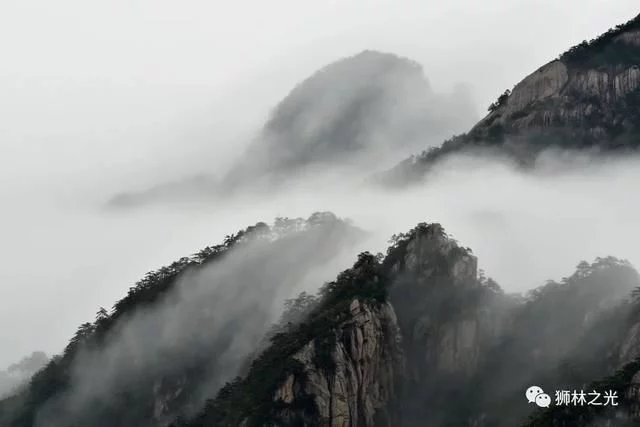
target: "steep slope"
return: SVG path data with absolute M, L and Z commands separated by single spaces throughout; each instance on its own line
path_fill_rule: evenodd
M 631 289 L 640 286 L 640 276 L 628 263 L 611 258 L 598 259 L 593 264 L 581 263 L 575 273 L 559 283 L 551 282 L 525 297 L 505 295 L 493 281 L 477 275 L 475 256 L 449 239 L 438 224 L 422 224 L 405 235 L 397 236 L 385 257 L 362 253 L 353 268 L 344 272 L 323 290 L 315 304 L 307 310 L 306 320 L 274 335 L 268 348 L 254 360 L 246 376 L 227 384 L 195 419 L 176 421 L 176 427 L 233 426 L 435 426 L 461 426 L 478 427 L 522 425 L 529 414 L 547 419 L 545 427 L 562 420 L 556 408 L 538 414 L 522 395 L 530 384 L 540 384 L 546 389 L 579 388 L 622 367 L 625 379 L 616 386 L 625 405 L 632 405 L 624 392 L 639 365 L 624 363 L 621 358 L 631 340 L 627 335 L 637 329 L 637 305 L 625 299 Z
M 475 427 L 583 425 L 581 420 L 611 420 L 640 421 L 638 392 L 640 341 L 640 276 L 628 263 L 610 257 L 579 265 L 575 273 L 559 282 L 550 282 L 524 296 L 505 294 L 497 284 L 478 272 L 476 256 L 449 237 L 439 224 L 420 224 L 408 233 L 394 236 L 386 254 L 361 253 L 352 268 L 342 272 L 315 296 L 304 293 L 289 302 L 279 321 L 268 313 L 279 295 L 287 296 L 314 266 L 326 264 L 353 228 L 329 214 L 317 214 L 306 220 L 280 220 L 273 228 L 263 223 L 227 238 L 226 242 L 150 274 L 108 313 L 100 309 L 96 322 L 82 325 L 65 350 L 34 377 L 26 389 L 0 403 L 0 425 L 10 427 L 126 426 L 174 427 L 245 426 L 350 426 L 377 427 L 460 426 Z M 619 392 L 619 411 L 584 409 L 578 412 L 554 405 L 547 410 L 535 410 L 522 395 L 532 382 L 550 390 L 608 387 Z
M 385 302 L 385 281 L 378 260 L 369 253 L 361 255 L 352 269 L 346 271 L 324 289 L 321 303 L 310 312 L 304 322 L 274 336 L 270 347 L 254 361 L 245 379 L 237 379 L 222 389 L 216 400 L 210 403 L 203 413 L 187 425 L 271 425 L 281 423 L 288 425 L 321 425 L 325 421 L 347 426 L 359 417 L 363 423 L 371 420 L 376 409 L 384 408 L 393 397 L 395 371 L 402 369 L 392 342 L 386 341 L 390 334 L 394 335 L 395 319 L 393 312 Z
M 504 311 L 498 308 L 491 314 L 481 307 L 493 307 L 503 296 L 493 284 L 479 282 L 476 277 L 476 258 L 449 238 L 438 224 L 421 224 L 408 234 L 397 236 L 386 257 L 362 253 L 352 268 L 342 273 L 320 293 L 318 304 L 308 312 L 306 320 L 273 337 L 271 346 L 254 361 L 246 377 L 227 384 L 198 417 L 190 421 L 178 421 L 175 426 L 318 426 L 392 426 L 413 425 L 413 420 L 421 426 L 430 417 L 435 421 L 435 414 L 424 419 L 422 410 L 436 410 L 441 401 L 431 399 L 441 386 L 473 372 L 482 360 L 483 349 L 497 333 L 497 324 Z
M 482 148 L 490 148 L 509 155 L 526 165 L 531 163 L 542 150 L 553 147 L 577 149 L 592 148 L 602 151 L 615 150 L 635 150 L 640 144 L 640 15 L 632 20 L 613 29 L 592 41 L 581 43 L 532 73 L 510 90 L 505 91 L 489 108 L 489 114 L 466 133 L 448 140 L 439 147 L 431 149 L 402 162 L 389 172 L 379 178 L 385 182 L 400 184 L 421 178 L 434 162 L 449 154 Z
M 620 349 L 627 342 L 626 333 L 635 322 L 627 297 L 632 289 L 640 284 L 640 275 L 627 263 L 610 257 L 590 263 L 582 262 L 574 274 L 558 282 L 551 281 L 533 291 L 508 319 L 503 332 L 489 352 L 485 363 L 467 386 L 456 413 L 461 421 L 471 421 L 478 426 L 518 426 L 533 409 L 523 398 L 523 393 L 530 385 L 539 385 L 545 390 L 578 390 L 594 380 L 608 375 L 620 367 Z
M 26 388 L 12 397 L 0 402 L 0 423 L 3 427 L 134 426 L 165 426 L 179 413 L 189 414 L 202 407 L 205 397 L 214 393 L 224 382 L 238 373 L 274 320 L 278 302 L 288 297 L 309 279 L 316 281 L 343 250 L 361 237 L 361 231 L 328 213 L 316 213 L 306 220 L 279 219 L 272 227 L 262 222 L 226 238 L 224 243 L 210 247 L 151 273 L 131 288 L 127 296 L 115 304 L 111 312 L 101 308 L 95 321 L 81 325 L 63 353 L 53 358 L 44 369 L 37 373 Z

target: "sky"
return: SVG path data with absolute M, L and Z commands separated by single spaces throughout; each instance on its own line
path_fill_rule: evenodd
M 480 116 L 496 96 L 574 44 L 593 37 L 638 14 L 636 0 L 523 0 L 451 1 L 368 0 L 309 2 L 281 1 L 183 1 L 151 0 L 73 1 L 11 0 L 0 3 L 0 200 L 0 368 L 35 350 L 58 352 L 80 323 L 91 319 L 100 306 L 110 307 L 144 273 L 220 240 L 222 236 L 258 220 L 268 220 L 277 215 L 308 215 L 313 208 L 341 210 L 374 227 L 395 212 L 388 208 L 375 217 L 333 195 L 309 200 L 300 191 L 285 200 L 235 202 L 234 206 L 216 206 L 186 210 L 161 209 L 107 217 L 98 206 L 111 192 L 124 188 L 137 188 L 190 171 L 221 171 L 242 150 L 247 137 L 263 122 L 269 110 L 298 82 L 329 62 L 368 48 L 391 52 L 420 61 L 432 86 L 442 93 L 461 83 L 470 85 Z M 564 205 L 568 222 L 573 212 L 583 212 L 587 223 L 602 213 L 575 207 L 590 203 L 584 180 L 576 180 L 574 204 Z M 487 242 L 486 234 L 474 232 L 470 221 L 447 215 L 471 245 Z M 568 253 L 562 267 L 550 259 L 535 279 L 568 270 L 582 255 Z M 485 246 L 488 263 L 498 269 L 500 257 L 513 252 L 513 243 L 497 243 L 493 250 Z M 539 199 L 530 199 L 531 207 L 563 200 L 557 193 L 548 193 L 535 182 L 527 184 L 539 189 Z M 515 227 L 527 237 L 525 224 L 532 218 L 545 219 L 544 212 L 533 210 L 514 217 Z M 445 214 L 459 208 L 462 199 L 446 196 L 435 211 Z M 411 216 L 387 224 L 388 230 L 408 226 L 422 215 L 420 208 Z M 514 210 L 502 198 L 493 205 L 499 216 Z M 609 171 L 602 188 L 615 188 L 621 178 Z M 625 195 L 616 192 L 606 212 L 625 202 Z M 455 195 L 466 188 L 445 182 L 443 188 Z M 549 252 L 545 242 L 540 242 L 534 254 Z M 503 271 L 501 277 L 508 281 L 516 274 Z M 567 225 L 557 218 L 559 230 Z

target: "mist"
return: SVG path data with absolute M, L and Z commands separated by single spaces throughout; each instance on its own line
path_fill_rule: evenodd
M 73 359 L 69 391 L 46 404 L 39 414 L 35 425 L 67 425 L 72 424 L 109 425 L 125 420 L 102 415 L 96 420 L 96 414 L 103 410 L 107 414 L 119 390 L 129 390 L 134 394 L 147 383 L 147 389 L 161 396 L 164 389 L 189 381 L 198 385 L 183 389 L 181 398 L 192 411 L 198 410 L 223 383 L 238 374 L 247 357 L 257 350 L 257 345 L 281 314 L 283 302 L 305 290 L 316 291 L 317 285 L 333 279 L 333 272 L 346 268 L 363 234 L 358 229 L 329 215 L 313 215 L 308 221 L 294 220 L 284 224 L 276 223 L 271 230 L 257 229 L 235 244 L 218 259 L 203 262 L 199 267 L 188 268 L 177 278 L 177 283 L 154 304 L 127 312 L 124 303 L 117 308 L 121 315 L 101 346 L 97 350 L 89 346 L 81 347 Z M 157 408 L 154 413 L 157 418 L 173 415 Z M 189 377 L 190 370 L 197 370 L 196 377 Z
M 395 194 L 364 188 L 337 172 L 318 178 L 304 178 L 270 196 L 242 195 L 229 200 L 199 200 L 178 205 L 154 206 L 115 215 L 104 211 L 100 203 L 120 189 L 145 187 L 196 173 L 222 169 L 239 156 L 270 110 L 297 82 L 331 61 L 371 47 L 401 54 L 421 62 L 429 80 L 440 93 L 449 93 L 461 81 L 469 84 L 480 111 L 507 87 L 572 44 L 610 28 L 638 11 L 636 1 L 524 2 L 516 6 L 505 0 L 473 5 L 461 0 L 444 5 L 388 2 L 310 5 L 284 1 L 263 5 L 253 1 L 236 5 L 196 2 L 182 9 L 169 2 L 105 3 L 98 6 L 67 0 L 48 5 L 31 1 L 2 4 L 0 42 L 4 64 L 0 72 L 0 194 L 2 198 L 0 258 L 0 367 L 7 366 L 35 350 L 58 354 L 79 324 L 93 319 L 98 306 L 109 307 L 147 272 L 223 239 L 225 235 L 259 221 L 269 221 L 278 216 L 305 217 L 315 211 L 331 211 L 376 234 L 366 246 L 370 251 L 384 250 L 387 238 L 422 221 L 437 221 L 479 256 L 482 267 L 506 289 L 520 291 L 571 272 L 577 261 L 610 254 L 636 260 L 637 204 L 632 197 L 637 167 L 634 159 L 617 160 L 588 173 L 580 168 L 550 181 L 544 176 L 524 175 L 500 161 L 455 159 L 465 165 L 460 171 L 447 164 L 423 186 Z
M 537 173 L 523 173 L 502 159 L 458 157 L 440 165 L 421 186 L 395 193 L 354 185 L 344 185 L 345 175 L 303 180 L 270 196 L 247 195 L 236 199 L 148 208 L 116 215 L 88 209 L 51 217 L 44 223 L 33 222 L 30 230 L 21 232 L 13 253 L 24 253 L 11 267 L 21 272 L 12 282 L 31 292 L 13 294 L 13 303 L 3 310 L 3 315 L 13 319 L 23 317 L 26 306 L 39 316 L 27 316 L 20 332 L 21 341 L 40 349 L 57 351 L 81 321 L 91 319 L 99 305 L 108 307 L 146 272 L 221 240 L 222 236 L 256 222 L 281 216 L 304 217 L 315 211 L 328 210 L 353 220 L 356 225 L 374 233 L 367 249 L 373 252 L 384 251 L 387 239 L 394 233 L 407 231 L 420 221 L 440 222 L 461 244 L 472 248 L 482 267 L 508 291 L 523 291 L 550 279 L 568 275 L 580 260 L 610 255 L 626 258 L 640 266 L 636 243 L 640 230 L 636 220 L 640 206 L 631 196 L 640 176 L 639 159 L 630 158 L 585 165 L 573 162 L 574 168 L 558 174 L 556 165 L 543 163 Z M 31 351 L 26 345 L 21 348 L 10 348 L 6 357 L 9 362 Z M 39 259 L 41 271 L 28 268 L 33 259 Z M 37 290 L 43 300 L 38 307 L 39 298 L 30 297 Z M 48 287 L 40 286 L 45 270 Z M 65 237 L 72 229 L 76 234 L 73 240 Z M 16 213 L 16 219 L 25 220 L 24 212 Z M 81 252 L 87 261 L 77 263 Z M 65 277 L 74 281 L 65 283 Z

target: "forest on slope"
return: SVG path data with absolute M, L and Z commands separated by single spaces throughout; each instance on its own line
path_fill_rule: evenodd
M 637 383 L 640 369 L 640 277 L 630 262 L 610 256 L 579 263 L 574 273 L 557 281 L 552 280 L 524 294 L 510 294 L 480 270 L 474 253 L 450 237 L 438 223 L 424 223 L 391 238 L 385 254 L 360 253 L 351 267 L 336 275 L 337 253 L 352 250 L 366 232 L 326 211 L 303 219 L 277 218 L 272 225 L 261 222 L 226 237 L 224 241 L 145 275 L 110 309 L 100 308 L 92 321 L 81 324 L 62 353 L 55 356 L 26 383 L 0 402 L 0 425 L 9 427 L 216 426 L 284 426 L 347 425 L 412 427 L 417 425 L 486 427 L 517 426 L 627 425 L 639 422 Z M 405 176 L 422 176 L 430 163 L 448 154 L 479 145 L 512 155 L 534 154 L 551 146 L 634 150 L 638 140 L 638 17 L 587 44 L 579 45 L 535 73 L 489 107 L 490 114 L 468 133 L 410 160 Z M 565 407 L 536 408 L 525 401 L 524 390 L 534 382 L 548 390 L 574 388 L 616 391 L 620 404 L 617 408 Z M 525 91 L 537 74 L 556 76 L 545 81 L 552 90 Z M 595 93 L 580 91 L 608 78 L 615 83 Z M 350 121 L 336 121 L 350 143 L 354 136 Z M 271 130 L 290 129 L 290 120 L 275 121 Z M 294 163 L 314 157 L 303 151 Z M 416 87 L 425 86 L 421 75 L 416 72 Z M 323 284 L 328 269 L 335 280 Z M 325 160 L 342 154 L 328 150 Z M 302 138 L 294 131 L 285 142 Z M 295 123 L 296 113 L 283 115 Z M 329 127 L 327 139 L 337 138 Z M 311 142 L 325 149 L 320 139 Z
M 0 424 L 4 426 L 63 425 L 111 426 L 116 425 L 157 425 L 172 417 L 177 409 L 186 411 L 219 386 L 223 380 L 240 368 L 270 324 L 276 303 L 331 263 L 342 248 L 349 247 L 362 237 L 362 231 L 329 213 L 317 213 L 306 219 L 279 218 L 270 226 L 263 222 L 227 236 L 223 242 L 206 248 L 149 273 L 132 287 L 126 296 L 114 304 L 111 310 L 100 308 L 94 321 L 81 324 L 61 355 L 55 356 L 34 376 L 26 387 L 0 403 Z M 154 404 L 166 393 L 172 394 L 179 385 L 182 390 L 167 407 Z
M 219 280 L 235 278 L 230 286 L 257 293 L 256 284 L 267 287 L 260 300 L 272 302 L 280 286 L 288 287 L 302 276 L 276 268 L 278 259 L 288 258 L 312 241 L 316 244 L 309 254 L 318 263 L 318 243 L 324 242 L 327 257 L 346 234 L 362 232 L 326 212 L 303 220 L 280 219 L 272 226 L 262 223 L 230 236 L 223 242 L 146 275 L 110 312 L 100 308 L 95 322 L 82 324 L 62 354 L 55 357 L 21 391 L 0 403 L 0 419 L 5 426 L 147 425 L 212 426 L 338 425 L 335 409 L 328 411 L 326 398 L 356 406 L 365 425 L 465 425 L 510 426 L 573 425 L 565 420 L 592 419 L 606 410 L 589 408 L 535 410 L 524 400 L 523 391 L 530 382 L 543 385 L 545 389 L 580 387 L 595 381 L 620 393 L 620 410 L 628 410 L 639 403 L 627 392 L 638 367 L 639 349 L 635 342 L 639 320 L 640 276 L 628 262 L 611 257 L 580 263 L 575 273 L 557 282 L 553 280 L 523 295 L 506 294 L 498 284 L 478 270 L 476 256 L 448 236 L 439 224 L 420 224 L 409 232 L 393 236 L 386 254 L 361 253 L 354 264 L 314 294 L 305 292 L 287 301 L 278 319 L 271 323 L 258 302 L 233 306 L 233 317 L 216 316 L 229 301 L 229 287 L 219 287 Z M 351 400 L 330 385 L 340 383 L 377 391 L 375 406 Z M 339 355 L 358 346 L 358 336 L 377 344 L 375 355 L 360 359 Z M 380 328 L 373 336 L 366 327 L 356 334 L 350 329 L 364 311 Z M 319 373 L 331 379 L 324 399 L 310 389 Z M 241 270 L 257 267 L 260 283 L 221 260 L 237 256 Z M 362 369 L 360 378 L 344 374 L 350 362 Z M 293 388 L 286 404 L 279 397 L 290 380 Z M 312 343 L 313 357 L 300 360 L 300 352 Z M 174 291 L 185 286 L 197 288 L 181 295 Z M 273 282 L 264 275 L 275 267 Z M 346 421 L 354 422 L 356 414 L 350 414 Z M 243 348 L 236 343 L 248 337 Z M 161 316 L 144 316 L 159 311 Z

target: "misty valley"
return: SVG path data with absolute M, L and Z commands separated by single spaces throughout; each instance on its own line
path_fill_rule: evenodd
M 47 286 L 62 286 L 63 277 L 78 277 L 79 287 L 62 293 L 65 302 L 46 306 L 62 319 L 77 304 L 71 295 L 89 293 L 99 285 L 148 270 L 109 306 L 90 308 L 96 315 L 65 334 L 71 338 L 56 353 L 48 340 L 0 370 L 0 427 L 623 427 L 640 425 L 640 290 L 637 188 L 640 174 L 640 15 L 565 51 L 498 96 L 479 120 L 469 90 L 460 85 L 450 94 L 432 87 L 419 61 L 371 49 L 335 60 L 301 81 L 280 100 L 235 157 L 214 149 L 210 157 L 222 159 L 207 169 L 174 174 L 160 167 L 162 177 L 145 183 L 129 181 L 77 214 L 55 216 L 45 228 L 64 230 L 57 234 L 23 233 L 35 246 L 55 235 L 45 252 L 70 269 L 66 276 L 53 269 L 46 277 Z M 84 227 L 80 214 L 95 217 L 83 233 L 94 249 L 67 238 L 65 226 Z M 15 257 L 16 270 L 28 277 L 31 269 L 48 269 L 28 254 Z M 161 267 L 147 252 L 171 245 L 183 234 L 190 238 L 161 256 L 174 260 Z M 0 356 L 14 358 L 16 351 L 7 337 Z M 16 223 L 28 223 L 31 213 L 15 210 Z M 31 324 L 6 324 L 6 329 L 39 329 Z M 58 327 L 52 322 L 39 335 L 55 335 Z M 67 255 L 87 251 L 86 259 Z M 0 276 L 11 287 L 13 277 Z M 25 333 L 25 342 L 39 342 Z M 115 248 L 111 259 L 104 247 Z

